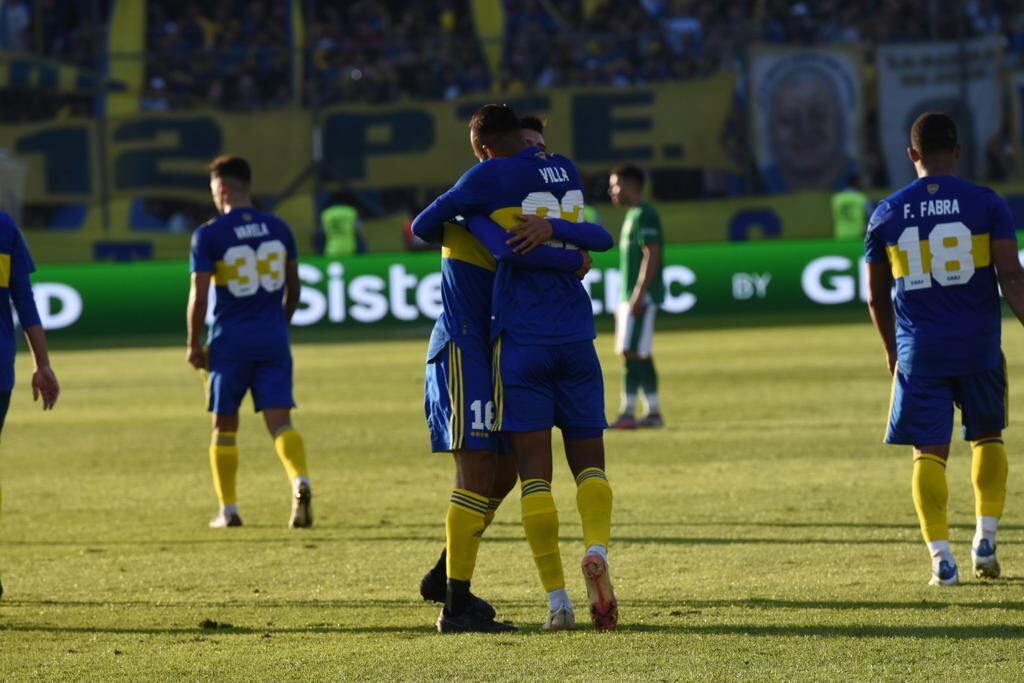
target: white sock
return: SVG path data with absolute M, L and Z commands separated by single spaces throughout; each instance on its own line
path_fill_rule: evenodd
M 226 504 L 221 506 L 221 514 L 226 518 L 232 515 L 238 515 L 239 513 L 238 504 Z
M 622 399 L 622 413 L 632 415 L 634 414 L 637 400 L 637 394 L 623 394 Z
M 648 413 L 652 413 L 655 414 L 660 413 L 660 407 L 657 393 L 645 393 L 645 398 L 647 405 L 648 409 Z
M 973 541 L 973 546 L 977 547 L 982 539 L 988 540 L 991 545 L 995 547 L 995 539 L 999 518 L 991 516 L 977 516 L 976 532 Z
M 600 555 L 607 565 L 608 561 L 607 550 L 606 546 L 602 545 L 595 544 L 588 547 L 585 554 L 590 554 L 592 553 Z
M 956 564 L 951 552 L 949 542 L 947 541 L 935 541 L 926 543 L 932 558 L 933 566 L 937 568 L 939 563 L 944 560 L 953 565 Z
M 564 607 L 572 607 L 571 601 L 565 589 L 561 588 L 562 589 L 556 589 L 548 592 L 549 604 L 549 610 L 554 611 Z

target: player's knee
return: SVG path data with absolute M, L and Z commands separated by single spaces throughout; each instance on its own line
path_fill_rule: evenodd
M 1001 439 L 1002 437 L 1001 431 L 994 431 L 992 432 L 986 433 L 978 436 L 971 441 L 972 447 L 977 445 L 985 441 L 995 439 Z
M 456 487 L 486 496 L 490 496 L 495 484 L 497 465 L 496 456 L 493 452 L 469 450 L 455 450 L 456 480 Z
M 215 414 L 214 419 L 213 431 L 216 433 L 223 432 L 237 432 L 239 423 L 238 415 L 227 415 Z
M 497 469 L 492 490 L 490 497 L 499 499 L 503 499 L 515 488 L 518 478 L 518 473 L 515 461 L 511 456 L 499 457 Z
M 264 420 L 267 428 L 270 434 L 275 437 L 281 432 L 291 428 L 290 409 L 284 408 L 279 409 L 269 409 L 264 411 Z
M 914 455 L 916 457 L 922 454 L 928 454 L 942 459 L 943 460 L 948 460 L 949 450 L 949 444 L 944 444 L 940 445 L 930 445 L 914 446 Z

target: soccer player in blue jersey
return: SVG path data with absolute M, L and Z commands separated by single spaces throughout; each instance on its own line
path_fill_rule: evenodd
M 517 215 L 536 214 L 552 218 L 552 236 L 558 246 L 605 250 L 612 246 L 612 237 L 595 225 L 596 231 L 582 229 L 583 195 L 578 173 L 568 158 L 550 155 L 524 143 L 517 115 L 504 105 L 486 105 L 475 113 L 470 124 L 472 146 L 480 162 L 417 217 L 413 227 L 421 237 L 457 215 L 470 216 L 469 227 L 498 259 L 490 324 L 495 382 L 495 431 L 504 431 L 517 461 L 522 487 L 522 509 L 524 528 L 550 602 L 546 631 L 573 627 L 573 606 L 567 594 L 558 544 L 558 516 L 551 493 L 552 464 L 551 430 L 555 425 L 562 429 L 567 457 L 578 484 L 577 497 L 587 549 L 582 564 L 591 603 L 591 615 L 597 628 L 613 628 L 617 620 L 617 608 L 607 568 L 607 547 L 610 534 L 611 490 L 604 472 L 603 431 L 605 427 L 602 372 L 593 347 L 594 331 L 591 303 L 578 274 L 588 257 L 575 248 L 564 248 L 558 262 L 540 270 L 521 261 L 529 249 L 507 231 L 517 228 Z
M 909 154 L 919 178 L 879 204 L 870 220 L 866 237 L 870 312 L 883 343 L 893 383 L 886 443 L 913 445 L 912 494 L 922 533 L 932 558 L 931 585 L 956 585 L 959 581 L 958 566 L 950 550 L 946 474 L 955 405 L 961 410 L 962 435 L 972 445 L 972 476 L 977 524 L 972 546 L 973 570 L 978 578 L 996 578 L 1001 573 L 996 554 L 996 533 L 1006 494 L 1007 458 L 1001 433 L 1007 424 L 1007 376 L 1001 348 L 1001 313 L 999 285 L 1016 316 L 1024 323 L 1024 271 L 1019 264 L 1015 227 L 1007 204 L 992 191 L 955 177 L 960 151 L 954 121 L 943 113 L 924 113 L 912 124 Z
M 494 409 L 489 329 L 496 258 L 468 230 L 462 220 L 428 227 L 422 220 L 416 224 L 419 237 L 442 244 L 442 313 L 435 325 L 428 350 L 425 408 L 433 452 L 453 453 L 456 467 L 456 483 L 451 495 L 446 522 L 447 545 L 434 567 L 423 578 L 419 588 L 423 599 L 445 603 L 437 624 L 441 632 L 475 631 L 494 632 L 509 630 L 508 625 L 494 621 L 495 609 L 468 590 L 481 535 L 494 519 L 497 509 L 518 478 L 515 459 L 504 452 L 500 436 L 492 432 Z M 538 245 L 553 234 L 550 221 L 535 215 L 517 217 L 521 222 L 515 246 L 506 245 L 502 258 L 515 258 L 528 267 L 560 266 L 565 257 L 564 250 Z M 452 572 L 449 583 L 448 546 L 452 546 Z M 523 139 L 531 132 L 523 122 Z
M 20 231 L 8 214 L 0 212 L 0 432 L 2 432 L 15 382 L 15 367 L 16 338 L 12 306 L 16 312 L 33 357 L 35 367 L 31 382 L 34 400 L 41 398 L 43 410 L 51 410 L 55 405 L 60 392 L 58 380 L 50 365 L 45 334 L 33 296 L 30 274 L 36 270 L 29 251 Z M 0 596 L 3 596 L 3 586 L 0 582 Z
M 292 425 L 292 363 L 287 326 L 297 306 L 300 290 L 295 242 L 289 227 L 275 216 L 254 209 L 250 194 L 251 171 L 248 163 L 239 157 L 221 156 L 210 165 L 212 197 L 220 216 L 200 227 L 193 236 L 191 252 L 191 286 L 187 317 L 188 331 L 187 360 L 195 368 L 208 371 L 208 410 L 213 413 L 213 434 L 209 453 L 215 489 L 220 503 L 219 513 L 209 524 L 214 528 L 242 526 L 236 495 L 236 478 L 239 456 L 236 440 L 239 407 L 246 393 L 251 391 L 256 411 L 261 412 L 292 486 L 292 511 L 289 527 L 300 528 L 312 526 L 311 491 L 303 439 Z M 211 279 L 216 287 L 213 319 L 205 345 L 202 337 Z

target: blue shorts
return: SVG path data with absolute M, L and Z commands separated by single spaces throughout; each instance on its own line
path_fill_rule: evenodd
M 922 446 L 950 443 L 954 418 L 954 405 L 961 410 L 962 433 L 965 440 L 972 441 L 983 435 L 1001 432 L 1007 425 L 1007 376 L 1005 363 L 985 372 L 965 376 L 943 377 L 908 376 L 897 371 L 893 379 L 893 388 L 886 443 Z
M 494 345 L 495 399 L 497 407 L 497 430 L 512 432 L 536 431 L 560 427 L 565 438 L 576 440 L 600 437 L 606 427 L 603 378 L 600 365 L 592 340 L 556 345 L 519 345 L 504 335 Z
M 433 452 L 451 452 L 457 450 L 474 450 L 503 452 L 501 435 L 491 431 L 495 419 L 489 350 L 485 341 L 477 345 L 466 344 L 464 349 L 450 340 L 441 352 L 427 363 L 426 370 L 424 407 Z
M 237 415 L 246 392 L 251 390 L 256 411 L 275 408 L 295 408 L 292 392 L 292 359 L 290 355 L 275 360 L 251 361 L 222 358 L 211 352 L 209 361 L 208 410 L 219 415 Z

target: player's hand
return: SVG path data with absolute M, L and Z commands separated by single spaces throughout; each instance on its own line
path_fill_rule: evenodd
M 197 346 L 189 346 L 187 354 L 187 361 L 196 369 L 203 369 L 207 367 L 207 351 L 203 346 L 199 345 Z
M 587 250 L 580 249 L 579 251 L 582 257 L 582 264 L 579 270 L 577 270 L 575 274 L 582 280 L 592 268 L 592 258 Z
M 514 229 L 514 235 L 507 242 L 508 246 L 512 246 L 515 253 L 528 254 L 538 246 L 551 239 L 553 232 L 553 227 L 548 219 L 532 214 L 514 216 L 521 223 Z
M 630 301 L 630 312 L 632 317 L 637 318 L 642 316 L 647 306 L 644 296 L 634 296 Z
M 32 381 L 33 398 L 36 402 L 42 396 L 44 410 L 52 410 L 56 403 L 60 392 L 59 384 L 55 374 L 49 366 L 38 367 L 33 374 Z
M 887 352 L 887 365 L 890 376 L 895 374 L 897 361 L 897 357 L 896 353 L 892 352 Z

